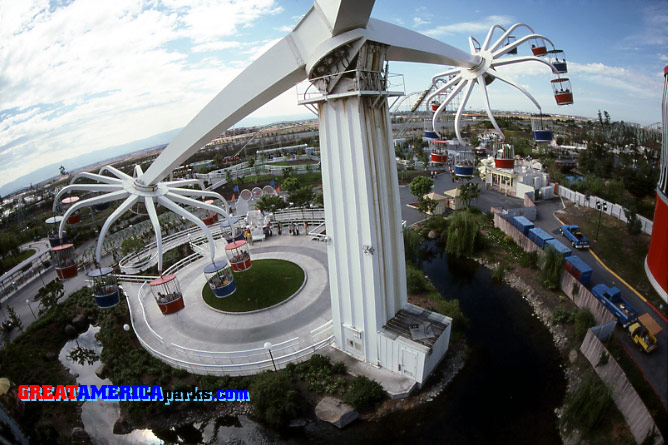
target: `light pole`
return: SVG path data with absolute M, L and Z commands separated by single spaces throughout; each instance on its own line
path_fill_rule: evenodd
M 595 241 L 598 241 L 598 237 L 600 228 L 601 220 L 601 215 L 603 211 L 607 211 L 607 202 L 602 202 L 598 200 L 596 202 L 596 206 L 599 211 L 599 218 L 596 235 Z
M 37 320 L 37 318 L 31 306 L 30 305 L 30 300 L 28 299 L 26 299 L 26 303 L 30 310 L 35 320 L 36 322 Z
M 272 361 L 273 366 L 275 371 L 277 371 L 277 368 L 271 351 L 272 345 L 272 343 L 270 342 L 265 342 L 264 344 L 264 348 L 268 351 Z

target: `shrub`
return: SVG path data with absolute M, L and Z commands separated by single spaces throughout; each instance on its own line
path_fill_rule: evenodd
M 538 255 L 536 251 L 531 251 L 533 252 L 524 252 L 520 257 L 519 264 L 523 267 L 535 267 L 538 261 Z
M 575 315 L 575 311 L 568 310 L 565 306 L 561 305 L 552 313 L 552 324 L 560 324 L 573 323 Z
M 568 426 L 571 430 L 576 428 L 582 432 L 585 437 L 591 434 L 595 427 L 601 420 L 608 407 L 612 402 L 611 391 L 603 383 L 592 371 L 588 371 L 576 391 L 568 395 L 565 402 L 563 415 L 559 422 L 564 426 Z
M 503 281 L 503 280 L 505 276 L 505 271 L 506 269 L 504 265 L 498 264 L 494 269 L 492 272 L 492 278 L 496 281 Z
M 429 296 L 433 300 L 438 302 L 438 312 L 453 319 L 453 330 L 465 331 L 468 326 L 468 320 L 461 310 L 459 302 L 457 299 L 445 300 L 438 294 L 433 294 Z
M 339 362 L 334 363 L 332 366 L 332 370 L 333 374 L 345 374 L 347 370 L 347 368 L 344 362 L 339 361 Z
M 351 383 L 345 396 L 345 402 L 349 404 L 359 411 L 367 410 L 373 408 L 375 404 L 385 397 L 385 392 L 380 384 L 363 376 L 357 376 Z
M 407 262 L 406 268 L 407 290 L 410 294 L 418 293 L 429 289 L 429 283 L 425 277 L 421 269 Z
M 576 312 L 574 317 L 575 325 L 575 332 L 576 338 L 581 342 L 584 338 L 588 329 L 596 325 L 595 320 L 590 310 L 586 308 L 579 308 Z
M 276 426 L 282 425 L 297 414 L 300 403 L 299 396 L 287 374 L 282 372 L 264 371 L 256 376 L 250 388 L 250 394 L 255 413 L 269 424 Z

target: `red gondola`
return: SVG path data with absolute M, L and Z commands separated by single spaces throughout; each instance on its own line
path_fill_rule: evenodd
M 514 145 L 504 142 L 494 142 L 493 144 L 495 167 L 497 168 L 510 169 L 514 169 Z
M 198 206 L 199 211 L 200 215 L 199 216 L 202 221 L 205 225 L 210 226 L 218 221 L 218 215 L 217 213 L 207 209 L 205 210 Z M 205 200 L 205 204 L 213 205 L 214 200 Z
M 547 49 L 546 44 L 544 39 L 540 38 L 533 38 L 532 41 L 531 49 L 534 56 L 543 56 L 547 54 Z
M 439 164 L 446 164 L 448 159 L 447 152 L 447 141 L 443 140 L 435 140 L 429 140 L 429 144 L 431 147 L 431 151 L 430 158 L 432 163 Z
M 51 249 L 52 255 L 54 262 L 57 275 L 60 279 L 66 279 L 75 277 L 78 273 L 74 249 L 73 244 L 61 244 Z
M 566 105 L 573 104 L 573 96 L 571 87 L 570 82 L 568 78 L 558 78 L 551 81 L 551 83 L 557 105 Z
M 185 307 L 182 293 L 177 279 L 175 275 L 169 274 L 155 279 L 149 283 L 152 294 L 162 313 L 165 315 L 173 314 L 181 310 Z
M 77 196 L 69 196 L 61 200 L 63 211 L 65 211 L 71 206 L 77 202 L 81 199 Z M 66 219 L 66 224 L 71 225 L 78 224 L 81 220 L 81 213 L 77 210 L 71 215 Z
M 240 272 L 250 269 L 252 264 L 247 243 L 243 239 L 229 243 L 225 248 L 227 256 L 233 271 Z

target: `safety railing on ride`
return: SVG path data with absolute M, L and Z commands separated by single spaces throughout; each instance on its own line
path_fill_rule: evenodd
M 173 343 L 167 344 L 164 338 L 153 329 L 148 322 L 143 302 L 144 298 L 152 298 L 146 292 L 146 282 L 140 289 L 136 302 L 125 295 L 130 311 L 132 327 L 142 346 L 153 356 L 175 367 L 187 370 L 192 373 L 212 375 L 245 375 L 254 374 L 264 370 L 273 369 L 272 360 L 267 350 L 262 347 L 235 351 L 212 351 L 189 348 Z M 311 330 L 307 336 L 293 338 L 273 345 L 271 349 L 276 367 L 284 367 L 288 363 L 304 360 L 319 350 L 330 345 L 333 339 L 332 322 L 328 321 L 315 329 Z M 135 318 L 141 311 L 141 319 L 139 323 Z

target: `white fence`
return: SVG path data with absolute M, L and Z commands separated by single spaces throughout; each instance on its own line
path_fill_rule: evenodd
M 610 202 L 595 196 L 587 196 L 581 193 L 569 189 L 560 185 L 559 188 L 559 195 L 564 198 L 581 206 L 597 209 L 597 202 L 603 203 L 607 203 L 607 210 L 600 209 L 601 211 L 624 222 L 628 222 L 624 211 L 624 207 L 618 204 Z M 642 231 L 651 235 L 652 232 L 653 222 L 637 214 L 637 218 L 640 220 L 642 227 Z
M 208 180 L 221 186 L 230 181 L 245 177 L 265 174 L 278 175 L 282 175 L 284 170 L 289 170 L 296 174 L 303 174 L 320 170 L 320 163 L 294 166 L 274 165 L 271 164 L 284 160 L 288 161 L 293 160 L 319 160 L 319 157 L 312 155 L 296 155 L 278 158 L 275 158 L 270 161 L 264 161 L 256 162 L 253 167 L 249 167 L 247 161 L 228 168 L 217 170 L 204 174 L 195 174 L 196 178 L 202 180 Z

